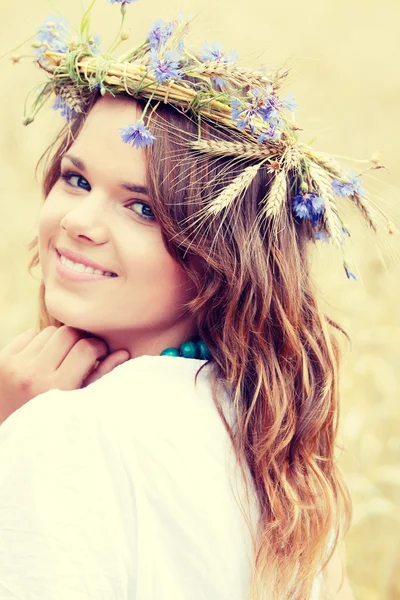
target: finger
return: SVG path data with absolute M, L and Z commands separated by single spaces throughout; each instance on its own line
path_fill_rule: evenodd
M 130 359 L 130 354 L 125 350 L 119 350 L 106 357 L 98 366 L 94 371 L 89 374 L 87 378 L 83 381 L 82 387 L 86 387 L 95 381 L 99 379 L 105 375 L 110 372 L 117 366 L 125 362 Z
M 36 336 L 20 351 L 21 359 L 27 362 L 29 360 L 36 359 L 39 354 L 59 328 L 55 326 L 49 326 L 38 332 L 36 332 Z
M 36 362 L 41 365 L 45 365 L 46 371 L 51 373 L 56 371 L 60 366 L 71 351 L 75 344 L 82 338 L 82 334 L 73 327 L 62 325 L 64 326 L 52 328 L 50 326 L 41 332 L 42 340 L 41 346 L 38 339 L 36 346 L 33 342 L 29 350 L 36 351 Z M 46 331 L 51 329 L 53 331 Z
M 102 339 L 93 337 L 94 338 L 81 339 L 74 345 L 62 363 L 56 371 L 54 377 L 56 383 L 62 385 L 64 389 L 77 389 L 82 386 L 82 382 L 86 379 L 93 368 L 96 361 L 107 355 L 108 349 L 107 345 Z
M 38 335 L 38 332 L 32 329 L 29 329 L 20 334 L 4 347 L 1 351 L 1 356 L 7 356 L 19 353 L 22 350 Z

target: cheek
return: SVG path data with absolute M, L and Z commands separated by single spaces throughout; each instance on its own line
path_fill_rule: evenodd
M 59 208 L 60 206 L 55 200 L 53 192 L 51 192 L 43 204 L 39 212 L 38 223 L 39 258 L 41 263 L 45 263 L 45 257 L 51 240 L 58 231 L 62 217 L 63 216 Z
M 164 249 L 164 254 L 160 263 L 160 276 L 162 279 L 166 293 L 170 301 L 176 304 L 179 304 L 188 300 L 193 297 L 194 289 L 192 282 L 186 273 L 178 263 Z
M 141 280 L 149 300 L 160 302 L 166 307 L 177 307 L 180 303 L 185 302 L 193 297 L 194 290 L 192 282 L 186 273 L 176 261 L 167 251 L 160 238 L 156 241 L 154 238 L 150 244 L 145 244 L 142 248 L 146 247 L 145 253 L 141 256 L 136 255 L 136 260 L 130 264 L 136 264 L 136 268 L 132 269 L 133 276 L 133 280 L 137 282 L 138 272 L 142 275 Z

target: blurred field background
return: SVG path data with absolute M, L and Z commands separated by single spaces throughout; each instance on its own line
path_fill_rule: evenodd
M 179 10 L 198 15 L 188 41 L 196 47 L 204 41 L 224 41 L 224 50 L 236 49 L 243 65 L 289 66 L 291 70 L 283 89 L 284 94 L 293 92 L 299 105 L 295 115 L 298 125 L 304 129 L 300 139 L 339 157 L 346 156 L 365 162 L 340 161 L 359 173 L 368 168 L 373 152 L 381 151 L 386 170 L 369 171 L 362 179 L 373 200 L 399 223 L 400 149 L 400 106 L 399 43 L 400 3 L 396 0 L 334 0 L 287 0 L 279 3 L 259 0 L 247 4 L 213 0 L 170 0 L 167 6 L 158 0 L 151 2 L 142 0 L 129 8 L 126 31 L 140 42 L 156 17 L 174 18 Z M 352 528 L 347 538 L 348 574 L 357 600 L 400 600 L 400 318 L 399 303 L 400 288 L 399 239 L 382 232 L 380 242 L 359 222 L 357 213 L 352 209 L 345 212 L 352 238 L 348 245 L 351 270 L 357 274 L 358 281 L 347 280 L 342 267 L 340 253 L 322 245 L 313 260 L 317 286 L 327 312 L 347 330 L 352 339 L 352 347 L 344 346 L 341 387 L 342 401 L 340 440 L 343 450 L 337 454 L 353 495 L 354 515 Z M 35 234 L 41 197 L 40 186 L 34 175 L 35 163 L 64 121 L 49 106 L 41 112 L 33 124 L 24 129 L 22 119 L 26 94 L 44 75 L 33 67 L 28 58 L 16 65 L 7 57 L 1 61 L 2 82 L 0 86 L 0 204 L 1 234 L 0 238 L 1 308 L 0 348 L 28 327 L 36 327 L 37 294 L 40 272 L 31 278 L 27 271 L 28 256 L 27 244 Z M 45 0 L 22 0 L 12 5 L 2 0 L 0 8 L 0 55 L 36 33 L 35 28 L 49 15 L 59 12 L 75 24 L 81 19 L 81 1 L 60 0 L 53 4 Z M 119 24 L 119 9 L 104 0 L 98 0 L 92 30 L 101 32 L 104 48 L 111 42 Z

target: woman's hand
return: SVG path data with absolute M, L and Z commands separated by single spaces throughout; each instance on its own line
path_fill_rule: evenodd
M 51 389 L 72 390 L 87 386 L 130 358 L 129 353 L 125 350 L 119 350 L 110 354 L 104 340 L 94 337 L 84 337 L 83 333 L 72 327 L 64 326 L 58 327 L 50 326 L 39 332 L 28 330 L 19 335 L 0 351 L 0 424 L 16 410 L 36 396 Z M 94 368 L 97 361 L 101 362 Z
M 106 374 L 110 372 L 117 366 L 125 362 L 130 359 L 130 355 L 128 351 L 122 349 L 114 352 L 108 355 L 104 360 L 100 361 L 98 366 L 88 375 L 80 387 L 82 388 L 86 387 Z

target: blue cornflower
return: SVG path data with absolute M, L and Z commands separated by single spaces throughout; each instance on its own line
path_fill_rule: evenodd
M 159 18 L 153 24 L 149 32 L 148 37 L 151 48 L 155 50 L 159 50 L 166 42 L 172 34 L 175 28 L 176 28 L 177 22 L 172 22 L 166 23 L 163 19 Z
M 297 108 L 297 104 L 292 93 L 288 95 L 283 99 L 279 98 L 274 92 L 272 85 L 268 84 L 264 90 L 257 88 L 252 88 L 252 93 L 256 99 L 258 106 L 258 111 L 260 115 L 265 121 L 269 121 L 274 118 L 277 118 L 281 109 L 286 109 L 292 112 Z
M 329 241 L 329 236 L 328 236 L 322 231 L 317 231 L 313 233 L 313 240 L 316 241 L 320 240 L 326 243 Z
M 64 19 L 58 16 L 48 16 L 45 20 L 38 28 L 38 32 L 35 37 L 36 43 L 41 45 L 36 48 L 36 56 L 41 57 L 46 51 L 50 51 L 64 53 L 68 50 L 68 42 L 71 37 L 71 32 L 69 23 Z
M 283 126 L 283 122 L 278 112 L 273 111 L 270 115 L 268 119 L 266 119 L 266 122 L 270 130 L 276 130 L 281 127 Z
M 357 280 L 357 278 L 354 273 L 353 273 L 349 270 L 347 265 L 346 262 L 343 262 L 343 264 L 346 274 L 347 278 L 349 279 L 353 278 L 351 279 Z
M 257 140 L 257 143 L 260 144 L 264 143 L 267 140 L 275 140 L 280 139 L 281 135 L 281 132 L 271 125 L 270 125 L 268 129 L 263 130 L 260 134 Z
M 238 60 L 238 56 L 236 51 L 232 50 L 225 52 L 222 51 L 223 46 L 222 42 L 216 42 L 212 43 L 205 41 L 200 51 L 200 56 L 202 60 L 207 61 L 223 63 L 234 62 Z M 213 81 L 218 85 L 222 86 L 225 84 L 225 80 L 220 77 L 212 77 Z
M 109 0 L 109 1 L 111 4 L 118 3 L 123 5 L 130 4 L 134 3 L 135 2 L 139 0 Z
M 271 85 L 269 85 L 263 90 L 257 87 L 251 89 L 251 92 L 254 98 L 252 102 L 254 106 L 257 115 L 261 117 L 265 122 L 269 122 L 273 118 L 278 117 L 278 111 L 280 106 L 280 102 L 278 97 L 273 95 L 273 89 Z
M 279 113 L 279 109 L 282 108 L 282 100 L 274 94 L 272 86 L 268 85 L 264 90 L 258 87 L 252 88 L 250 93 L 246 102 L 240 103 L 237 99 L 233 99 L 231 103 L 231 112 L 232 120 L 235 121 L 238 128 L 243 130 L 248 126 L 253 136 L 255 131 L 254 120 L 260 118 L 275 130 L 282 126 L 282 120 Z
M 361 196 L 367 193 L 365 189 L 361 187 L 360 181 L 360 177 L 356 175 L 352 170 L 348 170 L 348 181 L 344 182 L 337 179 L 333 179 L 332 186 L 333 190 L 336 195 L 341 197 L 352 196 L 356 194 Z
M 181 79 L 181 74 L 179 66 L 180 54 L 177 50 L 165 50 L 163 58 L 159 57 L 153 49 L 151 52 L 151 66 L 157 81 L 161 84 L 172 79 Z
M 238 56 L 236 52 L 232 50 L 227 52 L 222 51 L 223 46 L 222 42 L 216 42 L 212 43 L 205 41 L 200 51 L 201 53 L 201 57 L 204 61 L 221 62 L 225 63 L 228 62 L 233 62 L 237 60 Z
M 252 103 L 247 102 L 243 104 L 239 101 L 237 99 L 233 98 L 231 102 L 231 117 L 234 122 L 236 121 L 236 127 L 241 130 L 245 130 L 248 126 L 253 136 L 255 131 L 255 127 L 253 121 L 256 116 L 257 116 L 257 112 Z
M 61 114 L 68 122 L 75 118 L 78 114 L 75 110 L 70 108 L 62 98 L 58 95 L 57 94 L 56 99 L 56 100 L 52 107 L 55 110 L 59 110 Z
M 130 144 L 137 148 L 141 148 L 152 145 L 154 140 L 156 139 L 142 121 L 137 122 L 132 124 L 125 128 L 121 128 L 120 131 L 121 137 L 124 143 Z
M 325 209 L 325 199 L 314 193 L 297 194 L 293 199 L 292 204 L 293 211 L 296 217 L 300 219 L 311 220 L 314 226 L 318 224 L 319 220 Z
M 248 126 L 252 134 L 254 135 L 255 129 L 254 125 L 251 120 L 252 116 L 248 115 L 247 118 L 245 118 L 238 120 L 236 124 L 237 128 L 243 131 L 245 130 L 247 126 Z
M 241 102 L 237 99 L 236 98 L 232 98 L 231 103 L 231 116 L 234 121 L 238 119 L 241 114 L 242 114 L 243 110 Z

